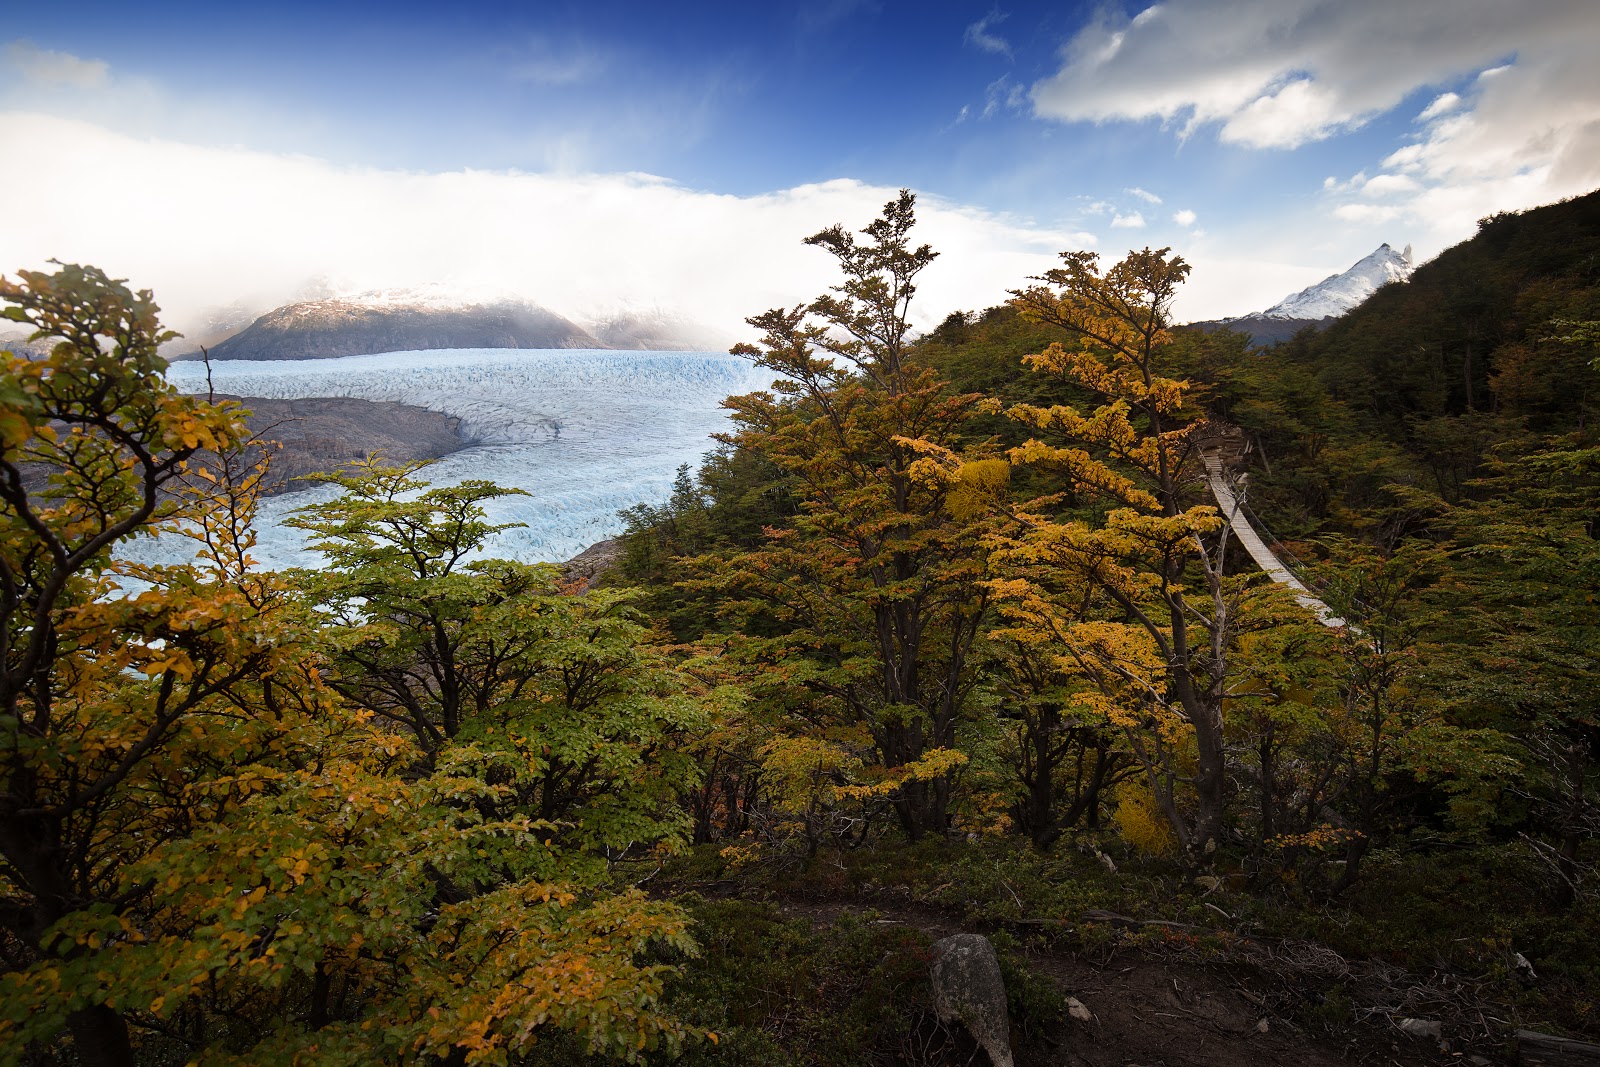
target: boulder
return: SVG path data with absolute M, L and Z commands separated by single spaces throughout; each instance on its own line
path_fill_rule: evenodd
M 943 939 L 933 944 L 932 983 L 935 1009 L 941 1022 L 960 1021 L 985 1051 L 994 1067 L 1014 1067 L 1009 1041 L 1009 1022 L 1006 993 L 996 954 L 990 940 L 982 935 L 961 933 Z

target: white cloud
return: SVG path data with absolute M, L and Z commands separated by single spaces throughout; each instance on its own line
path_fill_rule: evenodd
M 1378 205 L 1359 203 L 1348 203 L 1340 205 L 1334 209 L 1334 216 L 1344 221 L 1359 223 L 1375 223 L 1391 221 L 1400 217 L 1403 213 L 1401 208 L 1390 205 Z
M 65 86 L 81 89 L 95 88 L 107 83 L 109 71 L 108 64 L 100 60 L 87 60 L 68 53 L 42 49 L 30 40 L 13 40 L 6 45 L 0 63 L 0 67 L 13 69 L 25 82 L 40 86 Z
M 1228 118 L 1219 133 L 1223 141 L 1258 148 L 1294 148 L 1306 142 L 1324 139 L 1342 126 L 1355 123 L 1354 117 L 1341 112 L 1336 95 L 1310 79 L 1303 78 L 1290 81 L 1255 99 Z
M 460 171 L 424 173 L 341 166 L 310 158 L 129 137 L 79 120 L 0 112 L 0 142 L 29 145 L 50 167 L 0 167 L 0 201 L 33 207 L 13 214 L 0 231 L 0 269 L 45 268 L 48 258 L 95 264 L 141 288 L 150 287 L 177 329 L 194 329 L 208 309 L 242 300 L 264 310 L 291 297 L 319 274 L 348 291 L 442 283 L 469 290 L 514 291 L 572 317 L 599 315 L 620 304 L 669 308 L 731 340 L 747 335 L 743 317 L 810 298 L 835 281 L 831 260 L 801 238 L 837 221 L 857 228 L 872 220 L 896 191 L 843 179 L 746 197 L 694 191 L 648 175 Z M 1046 228 L 925 195 L 920 201 L 917 235 L 943 254 L 923 275 L 915 312 L 920 326 L 932 326 L 955 308 L 984 308 L 1004 300 L 1005 292 L 1053 265 L 1056 253 L 1093 244 L 1090 234 Z M 116 181 L 105 180 L 105 160 L 117 161 Z
M 991 28 L 1008 18 L 1006 13 L 996 10 L 991 12 L 983 18 L 966 26 L 964 34 L 964 42 L 977 48 L 981 51 L 1010 58 L 1013 52 L 1008 41 L 998 35 L 991 32 Z
M 1128 214 L 1116 214 L 1111 223 L 1112 228 L 1142 228 L 1147 224 L 1141 213 L 1135 211 Z
M 1557 53 L 1589 63 L 1600 31 L 1590 0 L 1544 0 L 1515 4 L 1494 0 L 1169 0 L 1128 19 L 1107 6 L 1063 48 L 1061 70 L 1032 87 L 1037 114 L 1063 120 L 1159 119 L 1180 122 L 1186 134 L 1207 123 L 1221 123 L 1224 139 L 1256 147 L 1289 147 L 1324 137 L 1392 108 L 1415 89 L 1467 76 L 1514 53 L 1520 66 L 1532 56 Z
M 1179 225 L 1188 228 L 1193 226 L 1197 220 L 1197 215 L 1193 210 L 1183 209 L 1174 213 L 1172 216 L 1173 221 Z
M 1124 191 L 1149 203 L 1156 205 L 1160 205 L 1163 201 L 1161 197 L 1142 188 L 1138 187 L 1132 187 L 1124 190 Z
M 1455 110 L 1462 104 L 1462 98 L 1454 92 L 1446 92 L 1436 97 L 1417 117 L 1419 121 L 1428 121 Z
M 1325 178 L 1322 186 L 1325 191 L 1332 192 L 1344 192 L 1363 187 L 1368 180 L 1368 176 L 1365 170 L 1361 170 L 1346 180 L 1342 181 L 1333 176 Z
M 1026 106 L 1028 97 L 1026 87 L 1011 80 L 1009 76 L 1003 75 L 986 87 L 986 98 L 981 117 L 987 119 L 1004 110 L 1021 110 Z
M 1418 182 L 1411 178 L 1402 174 L 1379 174 L 1365 181 L 1361 187 L 1362 195 L 1371 198 L 1416 192 L 1421 188 Z
M 1381 164 L 1384 168 L 1405 171 L 1410 171 L 1419 169 L 1421 165 L 1422 145 L 1418 144 L 1412 144 L 1403 147 L 1385 157 Z M 1335 186 L 1325 186 L 1331 189 Z
M 1417 116 L 1416 142 L 1397 148 L 1350 180 L 1323 183 L 1334 216 L 1348 222 L 1400 221 L 1425 253 L 1469 236 L 1475 219 L 1492 211 L 1523 208 L 1590 191 L 1600 184 L 1600 78 L 1593 57 L 1600 52 L 1600 24 L 1591 0 L 1241 0 L 1168 0 L 1128 18 L 1109 5 L 1063 47 L 1059 71 L 1030 87 L 1036 116 L 1065 121 L 1160 120 L 1185 137 L 1214 128 L 1220 140 L 1248 147 L 1289 149 L 1361 126 L 1431 89 Z

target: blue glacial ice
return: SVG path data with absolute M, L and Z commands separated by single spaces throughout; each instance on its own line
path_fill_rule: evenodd
M 495 536 L 488 554 L 531 562 L 567 560 L 590 544 L 621 532 L 617 511 L 640 502 L 664 502 L 677 466 L 697 463 L 714 444 L 709 435 L 732 428 L 720 402 L 727 396 L 769 388 L 771 375 L 736 357 L 715 353 L 627 351 L 466 349 L 407 352 L 305 361 L 220 361 L 210 364 L 211 383 L 216 392 L 279 399 L 340 396 L 411 404 L 460 418 L 464 436 L 479 443 L 444 458 L 423 472 L 429 483 L 447 485 L 472 477 L 524 490 L 530 495 L 488 502 L 490 521 L 526 524 Z M 259 509 L 257 559 L 263 567 L 316 566 L 321 557 L 305 549 L 301 532 L 280 524 L 295 507 L 336 496 L 335 490 L 319 487 L 270 498 Z M 142 542 L 129 554 L 153 562 L 174 562 L 192 556 L 192 545 L 179 537 Z M 179 362 L 168 370 L 168 379 L 185 391 L 203 392 L 207 370 L 200 362 Z

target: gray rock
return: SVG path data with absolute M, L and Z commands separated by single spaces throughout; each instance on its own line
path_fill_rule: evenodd
M 584 591 L 593 588 L 603 576 L 617 566 L 624 552 L 621 539 L 607 539 L 591 545 L 578 555 L 560 565 L 563 580 L 580 583 Z
M 1414 1037 L 1438 1039 L 1442 1034 L 1442 1025 L 1440 1021 L 1411 1018 L 1402 1018 L 1397 1025 L 1401 1032 Z
M 987 1054 L 994 1067 L 1015 1067 L 1009 1043 L 1009 1022 L 1006 993 L 996 954 L 988 938 L 978 934 L 963 933 L 942 939 L 933 945 L 932 981 L 935 1009 L 942 1022 L 960 1021 Z

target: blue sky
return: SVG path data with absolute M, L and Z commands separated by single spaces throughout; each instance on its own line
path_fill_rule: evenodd
M 728 333 L 743 315 L 806 297 L 827 281 L 826 265 L 793 253 L 800 237 L 833 220 L 863 225 L 891 190 L 909 185 L 922 195 L 929 239 L 947 252 L 925 294 L 925 318 L 994 302 L 1065 247 L 1092 247 L 1111 258 L 1130 247 L 1170 245 L 1196 263 L 1186 317 L 1248 312 L 1344 267 L 1385 240 L 1427 256 L 1468 235 L 1481 215 L 1545 202 L 1600 186 L 1600 76 L 1592 72 L 1600 15 L 1591 0 L 1173 0 L 1160 4 L 822 2 L 801 4 L 526 3 L 437 5 L 38 5 L 11 13 L 0 40 L 0 129 L 12 161 L 0 175 L 0 196 L 37 205 L 37 216 L 0 232 L 0 267 L 34 266 L 50 256 L 90 259 L 151 286 L 177 317 L 195 321 L 213 304 L 269 305 L 318 284 L 341 290 L 435 283 L 512 290 L 572 314 L 603 315 L 611 304 L 665 308 Z

